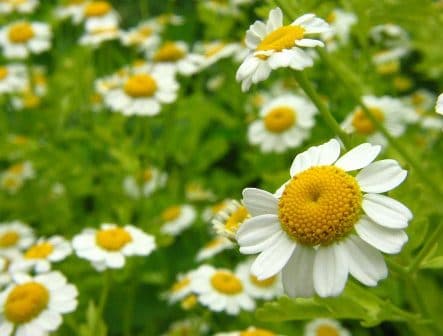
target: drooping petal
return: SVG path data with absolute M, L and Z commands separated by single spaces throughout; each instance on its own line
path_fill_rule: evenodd
M 387 196 L 376 194 L 365 194 L 363 198 L 362 206 L 366 214 L 379 225 L 394 229 L 402 229 L 407 227 L 409 222 L 413 216 L 410 210 L 403 204 Z

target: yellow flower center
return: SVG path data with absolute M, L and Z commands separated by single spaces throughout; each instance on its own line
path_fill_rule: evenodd
M 145 37 L 148 37 L 152 35 L 153 31 L 154 30 L 150 27 L 148 26 L 145 26 L 141 27 L 138 31 L 138 33 Z
M 322 325 L 318 327 L 316 331 L 316 336 L 338 336 L 340 335 L 336 328 L 328 325 Z
M 176 43 L 172 42 L 167 42 L 162 45 L 153 56 L 154 61 L 159 62 L 173 62 L 177 61 L 181 59 L 185 56 L 185 53 L 183 49 L 179 47 Z
M 258 287 L 265 288 L 270 287 L 275 284 L 277 277 L 275 276 L 262 280 L 258 280 L 257 277 L 251 274 L 250 276 L 250 280 L 254 285 Z
M 152 180 L 153 176 L 153 172 L 152 169 L 145 169 L 142 173 L 142 179 L 144 182 L 148 182 Z
M 273 109 L 269 112 L 267 114 L 264 118 L 264 124 L 266 129 L 271 132 L 276 133 L 280 133 L 285 131 L 290 128 L 295 124 L 296 120 L 296 113 L 293 108 L 285 106 L 281 106 Z
M 326 18 L 326 22 L 330 23 L 334 23 L 336 21 L 337 17 L 336 13 L 335 12 L 331 12 Z
M 6 78 L 8 74 L 8 69 L 5 67 L 0 67 L 0 80 L 2 80 Z
M 237 209 L 230 215 L 225 224 L 225 229 L 226 229 L 231 232 L 234 233 L 238 230 L 239 227 L 250 215 L 246 208 L 243 206 L 241 206 Z
M 181 301 L 181 307 L 185 310 L 189 310 L 196 306 L 197 302 L 197 296 L 193 294 L 191 294 Z
M 24 255 L 26 259 L 43 259 L 47 257 L 53 252 L 54 248 L 52 244 L 48 242 L 44 242 L 35 245 L 28 249 Z
M 295 25 L 289 25 L 278 28 L 266 36 L 256 48 L 257 51 L 269 51 L 267 50 L 281 51 L 285 49 L 289 49 L 295 46 L 295 42 L 298 40 L 303 39 L 305 31 L 303 27 Z
M 275 333 L 262 329 L 254 329 L 252 330 L 247 330 L 240 333 L 240 336 L 275 336 Z
M 371 120 L 369 119 L 360 107 L 355 113 L 352 120 L 352 124 L 356 131 L 357 132 L 364 135 L 369 135 L 375 132 L 376 129 Z M 380 122 L 384 122 L 384 116 L 382 110 L 378 108 L 369 108 L 370 111 L 375 118 Z
M 31 92 L 25 92 L 23 96 L 23 106 L 26 108 L 34 108 L 39 106 L 41 101 L 40 97 L 35 94 Z
M 225 46 L 225 44 L 223 43 L 219 43 L 212 45 L 206 48 L 205 53 L 204 53 L 207 58 L 211 57 L 215 55 L 221 51 Z
M 15 175 L 11 174 L 9 174 L 3 178 L 2 181 L 2 186 L 9 190 L 13 190 L 19 187 L 23 184 L 23 180 L 19 177 Z
M 104 1 L 95 1 L 97 2 L 92 2 L 85 6 L 84 13 L 86 17 L 90 17 L 101 16 L 105 15 L 111 11 L 112 7 L 108 2 Z
M 3 248 L 14 246 L 18 241 L 20 237 L 18 233 L 14 231 L 7 231 L 1 235 L 0 236 L 0 247 Z
M 279 202 L 279 217 L 282 228 L 290 237 L 301 244 L 311 246 L 320 245 L 327 245 L 340 239 L 350 232 L 360 216 L 361 212 L 362 195 L 356 179 L 341 169 L 334 166 L 316 166 L 308 169 L 293 177 L 287 185 Z
M 34 31 L 32 25 L 28 23 L 24 22 L 20 22 L 22 23 L 17 23 L 11 26 L 9 30 L 8 37 L 9 35 L 9 40 L 14 43 L 24 43 L 31 39 L 34 35 Z
M 231 272 L 227 271 L 216 271 L 212 276 L 210 280 L 212 285 L 214 289 L 223 294 L 230 295 L 234 295 L 243 292 L 243 286 L 241 280 L 237 277 Z
M 191 281 L 188 277 L 184 277 L 175 283 L 174 284 L 171 289 L 172 292 L 175 293 L 179 292 L 188 286 L 191 282 Z
M 49 300 L 49 292 L 44 286 L 36 282 L 29 282 L 24 284 L 18 285 L 8 294 L 4 306 L 4 313 L 7 320 L 15 324 L 20 324 L 28 322 L 37 316 L 47 307 Z
M 156 92 L 157 88 L 157 84 L 155 79 L 151 76 L 147 74 L 137 74 L 128 78 L 124 85 L 124 89 L 125 93 L 134 98 L 141 97 L 150 97 Z
M 116 227 L 117 228 L 112 228 L 99 230 L 96 234 L 96 243 L 101 247 L 106 250 L 111 251 L 118 251 L 122 249 L 125 245 L 132 241 L 132 237 L 125 229 Z
M 163 221 L 167 222 L 175 220 L 180 216 L 181 211 L 181 207 L 179 206 L 172 206 L 163 211 L 162 215 L 161 216 L 163 220 Z

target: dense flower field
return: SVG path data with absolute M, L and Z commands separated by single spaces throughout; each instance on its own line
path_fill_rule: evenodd
M 0 336 L 113 336 L 202 335 L 225 336 L 337 336 L 404 335 L 433 336 L 442 334 L 443 203 L 443 94 L 443 34 L 443 1 L 429 0 L 326 0 L 228 0 L 164 1 L 0 0 Z

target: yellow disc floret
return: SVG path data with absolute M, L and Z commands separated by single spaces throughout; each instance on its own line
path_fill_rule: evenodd
M 231 272 L 222 270 L 223 271 L 217 271 L 211 276 L 210 281 L 213 288 L 219 292 L 223 294 L 230 295 L 240 294 L 243 290 L 243 286 L 241 280 Z
M 0 235 L 0 248 L 4 248 L 14 246 L 18 241 L 20 237 L 18 233 L 15 231 L 7 231 Z
M 275 108 L 268 112 L 264 118 L 264 124 L 266 129 L 271 132 L 276 133 L 280 133 L 285 131 L 290 128 L 295 124 L 296 120 L 296 113 L 293 108 L 286 106 L 280 106 Z
M 111 11 L 112 7 L 108 2 L 104 1 L 95 1 L 90 3 L 85 7 L 84 12 L 85 16 L 88 17 L 102 16 L 105 15 Z
M 127 244 L 132 241 L 132 237 L 125 229 L 116 227 L 117 228 L 112 228 L 99 230 L 96 234 L 96 243 L 101 247 L 106 250 L 111 251 L 116 251 L 120 250 Z
M 132 76 L 127 79 L 124 85 L 124 89 L 125 93 L 134 98 L 141 97 L 150 97 L 156 92 L 157 88 L 157 83 L 155 79 L 151 76 L 147 74 L 137 74 Z
M 250 215 L 246 208 L 243 206 L 239 206 L 229 217 L 226 221 L 225 224 L 225 229 L 230 232 L 233 233 L 237 231 L 239 227 L 246 219 L 250 217 Z
M 44 286 L 36 282 L 29 282 L 24 284 L 18 285 L 8 294 L 4 306 L 4 313 L 7 320 L 15 324 L 25 323 L 31 320 L 37 316 L 47 307 L 49 300 L 49 292 Z
M 154 61 L 159 62 L 173 62 L 177 61 L 181 59 L 185 56 L 185 51 L 176 44 L 177 43 L 171 42 L 167 42 L 162 45 L 153 56 Z
M 181 212 L 181 207 L 179 206 L 172 206 L 163 211 L 163 212 L 161 216 L 163 220 L 163 221 L 167 222 L 175 220 L 180 216 Z
M 28 41 L 32 38 L 33 38 L 35 33 L 34 32 L 32 25 L 26 22 L 22 22 L 14 24 L 10 27 L 8 35 L 9 36 L 9 40 L 14 43 L 24 43 Z
M 263 288 L 267 288 L 270 287 L 275 284 L 277 277 L 275 276 L 262 280 L 257 280 L 259 279 L 255 276 L 251 274 L 250 276 L 250 280 L 255 286 Z
M 54 248 L 52 244 L 48 242 L 43 242 L 35 245 L 30 248 L 26 251 L 24 255 L 26 259 L 43 259 L 47 257 L 53 252 Z
M 326 325 L 322 325 L 317 328 L 315 336 L 338 336 L 340 335 L 336 328 L 332 326 Z
M 267 330 L 261 329 L 254 329 L 250 330 L 247 330 L 240 333 L 240 336 L 275 336 L 276 334 Z
M 287 185 L 279 202 L 279 217 L 282 228 L 292 238 L 301 244 L 310 246 L 330 244 L 340 239 L 350 232 L 360 216 L 361 212 L 362 195 L 356 179 L 341 169 L 334 166 L 316 166 L 308 169 L 293 177 Z
M 294 47 L 297 40 L 303 39 L 305 31 L 303 27 L 296 25 L 286 25 L 288 26 L 283 26 L 275 30 L 266 36 L 256 48 L 257 51 L 269 51 L 267 50 L 281 51 L 285 49 L 289 49 Z
M 5 67 L 1 67 L 0 65 L 0 80 L 2 80 L 6 78 L 8 74 L 8 69 Z
M 369 119 L 361 108 L 358 108 L 354 115 L 352 120 L 352 124 L 358 134 L 359 133 L 365 135 L 369 135 L 375 132 L 376 128 L 373 124 L 371 120 Z M 380 122 L 384 122 L 384 116 L 382 110 L 374 107 L 369 109 L 373 116 Z

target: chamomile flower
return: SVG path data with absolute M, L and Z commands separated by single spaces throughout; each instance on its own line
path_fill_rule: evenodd
M 135 115 L 152 116 L 160 113 L 161 105 L 171 103 L 176 100 L 179 85 L 176 81 L 173 69 L 165 66 L 152 66 L 135 67 L 129 73 L 124 75 L 124 79 L 115 88 L 108 90 L 104 97 L 105 101 L 105 105 L 115 112 L 119 112 L 125 115 Z
M 230 204 L 232 200 L 230 199 L 227 199 L 220 201 L 210 206 L 204 208 L 204 209 L 201 215 L 202 219 L 206 222 L 210 222 L 219 212 L 226 208 Z
M 411 211 L 401 203 L 382 194 L 393 189 L 403 182 L 408 173 L 394 160 L 387 159 L 373 162 L 381 150 L 380 146 L 367 143 L 361 144 L 340 157 L 340 144 L 333 138 L 327 143 L 313 147 L 295 157 L 290 170 L 291 179 L 287 182 L 274 194 L 258 189 L 248 188 L 243 191 L 244 203 L 253 217 L 245 222 L 238 230 L 237 237 L 241 253 L 248 254 L 260 253 L 252 265 L 251 273 L 261 280 L 271 277 L 282 271 L 283 285 L 287 294 L 295 297 L 308 297 L 316 293 L 322 297 L 337 296 L 343 291 L 349 272 L 355 279 L 368 286 L 375 286 L 377 282 L 387 276 L 387 268 L 381 252 L 392 254 L 399 253 L 409 238 L 404 231 L 412 217 Z M 355 177 L 349 173 L 361 169 Z
M 418 115 L 423 115 L 431 111 L 435 103 L 436 98 L 435 94 L 430 91 L 426 89 L 418 89 L 413 92 L 409 95 L 404 98 L 404 101 L 412 106 L 415 110 Z
M 11 193 L 17 192 L 23 185 L 25 181 L 34 178 L 35 174 L 31 161 L 23 161 L 25 162 L 17 163 L 11 166 L 5 171 L 0 174 L 0 187 L 6 190 Z
M 121 33 L 117 26 L 111 26 L 107 27 L 89 29 L 80 37 L 79 43 L 83 45 L 89 45 L 93 47 L 97 47 L 101 45 L 104 41 L 114 40 L 119 38 Z
M 246 292 L 242 281 L 238 276 L 228 269 L 217 269 L 209 265 L 201 265 L 195 272 L 195 290 L 198 296 L 198 301 L 203 305 L 216 312 L 225 312 L 230 315 L 238 315 L 241 310 L 252 311 L 255 307 L 255 302 Z
M 164 336 L 169 336 L 190 335 L 206 335 L 209 329 L 209 325 L 204 321 L 198 318 L 188 319 L 190 318 L 174 322 L 170 325 L 167 332 L 161 335 Z
M 405 131 L 408 124 L 414 123 L 418 120 L 418 116 L 414 109 L 409 106 L 398 99 L 387 96 L 380 97 L 370 96 L 364 96 L 363 101 L 375 118 L 390 132 L 392 136 L 397 137 L 401 136 Z M 343 128 L 348 132 L 366 136 L 369 142 L 382 145 L 386 144 L 386 140 L 381 133 L 378 132 L 375 126 L 366 115 L 361 107 L 356 107 L 352 113 L 348 116 L 342 124 Z
M 16 220 L 17 221 L 6 222 L 0 223 L 0 255 L 5 256 L 9 258 L 14 258 L 31 245 L 32 245 L 35 239 L 34 233 L 32 229 L 27 225 L 21 222 Z
M 250 124 L 248 131 L 248 137 L 250 144 L 259 145 L 262 152 L 282 152 L 289 148 L 298 147 L 310 134 L 310 129 L 314 126 L 315 122 L 314 118 L 317 111 L 316 107 L 307 99 L 300 95 L 283 95 L 268 102 L 260 111 L 260 119 Z
M 128 46 L 133 46 L 137 47 L 141 51 L 145 51 L 155 46 L 159 43 L 161 39 L 159 34 L 163 29 L 163 25 L 153 21 L 149 20 L 138 24 L 137 26 L 127 31 L 122 32 L 120 39 L 123 45 Z
M 3 50 L 3 55 L 7 58 L 14 58 L 25 59 L 31 54 L 39 54 L 49 49 L 51 45 L 51 31 L 48 24 L 40 22 L 17 21 L 4 26 L 0 31 L 0 44 Z
M 237 265 L 235 273 L 237 274 L 244 284 L 245 290 L 250 296 L 256 299 L 260 299 L 269 300 L 279 296 L 283 295 L 283 288 L 282 281 L 280 273 L 269 278 L 262 280 L 258 280 L 256 276 L 252 274 L 250 270 L 253 262 L 252 258 L 247 260 Z
M 216 63 L 222 59 L 230 57 L 238 50 L 238 45 L 234 43 L 229 43 L 221 41 L 214 41 L 210 42 L 197 43 L 194 48 L 195 53 L 199 54 L 203 56 L 202 68 L 208 67 Z
M 54 236 L 48 239 L 41 238 L 24 252 L 23 256 L 13 261 L 10 267 L 13 272 L 23 272 L 34 271 L 37 273 L 43 273 L 48 272 L 51 268 L 51 264 L 62 261 L 72 253 L 72 249 L 71 245 L 67 240 L 60 236 Z
M 196 212 L 193 206 L 186 204 L 180 205 L 171 206 L 165 209 L 161 214 L 162 225 L 160 231 L 164 234 L 175 236 L 179 235 L 183 231 L 192 225 L 196 217 Z
M 306 325 L 305 330 L 303 336 L 325 336 L 329 335 L 334 336 L 351 336 L 350 332 L 341 326 L 339 322 L 335 320 L 323 318 L 319 318 L 321 319 L 316 319 L 310 322 Z
M 215 334 L 212 336 L 279 336 L 279 335 L 271 331 L 266 329 L 258 328 L 252 326 L 243 331 L 224 332 Z
M 170 304 L 178 302 L 184 299 L 193 294 L 195 286 L 193 282 L 194 276 L 195 271 L 190 271 L 189 273 L 183 274 L 178 275 L 176 282 L 173 284 L 167 293 L 167 298 Z
M 201 182 L 197 181 L 192 181 L 188 183 L 187 183 L 185 187 L 185 196 L 187 200 L 194 202 L 209 201 L 214 200 L 215 196 L 213 191 L 205 187 Z
M 51 332 L 56 331 L 62 323 L 62 315 L 68 313 L 72 312 L 76 309 L 78 292 L 75 286 L 68 283 L 65 277 L 59 272 L 52 272 L 32 277 L 24 274 L 14 277 L 15 283 L 9 286 L 7 289 L 0 293 L 0 319 L 2 322 L 0 326 L 0 334 L 4 336 L 17 335 L 24 336 L 47 335 Z
M 39 0 L 4 0 L 0 1 L 0 13 L 3 14 L 9 14 L 13 12 L 21 13 L 23 14 L 27 14 L 32 13 L 39 4 Z
M 166 183 L 168 177 L 166 173 L 161 171 L 155 167 L 148 167 L 142 171 L 136 176 L 128 176 L 124 179 L 123 184 L 123 188 L 126 194 L 131 197 L 136 199 L 142 197 L 148 197 L 154 192 L 160 188 L 164 187 Z
M 28 86 L 28 77 L 25 65 L 19 64 L 10 64 L 8 65 L 0 66 L 0 94 L 9 93 L 14 93 L 22 91 Z
M 241 204 L 235 200 L 231 200 L 228 205 L 221 207 L 218 213 L 214 217 L 212 221 L 213 227 L 215 232 L 219 235 L 223 236 L 232 240 L 235 240 L 235 236 L 237 231 L 245 221 L 247 219 L 251 216 L 245 206 Z
M 435 109 L 437 113 L 443 115 L 443 94 L 440 94 L 438 97 L 436 104 Z
M 251 85 L 266 80 L 272 70 L 283 67 L 289 67 L 295 70 L 302 70 L 313 65 L 313 58 L 302 48 L 324 47 L 324 43 L 320 40 L 309 38 L 312 35 L 325 33 L 331 29 L 326 22 L 312 14 L 306 14 L 298 18 L 289 25 L 283 25 L 283 14 L 280 8 L 277 7 L 270 12 L 269 17 L 266 24 L 258 20 L 252 24 L 246 34 L 246 45 L 250 49 L 250 53 L 239 67 L 236 76 L 237 81 L 242 82 L 242 90 L 247 91 Z
M 108 1 L 87 1 L 83 6 L 83 10 L 79 13 L 80 17 L 75 19 L 77 20 L 85 22 L 85 27 L 87 31 L 96 31 L 106 29 L 110 27 L 118 27 L 119 20 L 119 16 L 117 12 Z
M 339 44 L 343 45 L 348 43 L 350 36 L 351 27 L 357 23 L 357 17 L 354 13 L 345 11 L 341 9 L 337 8 L 330 13 L 326 19 L 326 21 L 330 24 L 331 30 L 328 31 L 322 34 L 322 38 L 325 42 L 327 46 L 328 50 L 335 50 Z
M 39 107 L 42 103 L 42 98 L 33 88 L 29 88 L 22 92 L 18 95 L 14 96 L 12 100 L 12 104 L 16 110 L 31 109 L 33 109 Z
M 148 256 L 154 250 L 156 246 L 154 237 L 131 225 L 120 227 L 114 224 L 102 224 L 100 229 L 86 229 L 81 233 L 74 237 L 72 244 L 77 255 L 81 258 L 89 260 L 97 271 L 102 271 L 108 268 L 115 269 L 124 267 L 125 262 L 125 258 L 131 256 Z
M 197 261 L 200 262 L 207 259 L 211 258 L 217 254 L 227 249 L 231 249 L 235 246 L 233 242 L 227 238 L 223 236 L 217 236 L 203 246 L 198 252 L 196 258 Z
M 70 18 L 73 24 L 79 24 L 84 16 L 83 14 L 84 10 L 84 6 L 87 0 L 69 0 L 64 4 L 57 7 L 56 7 L 55 11 L 55 15 L 57 18 L 62 20 Z

